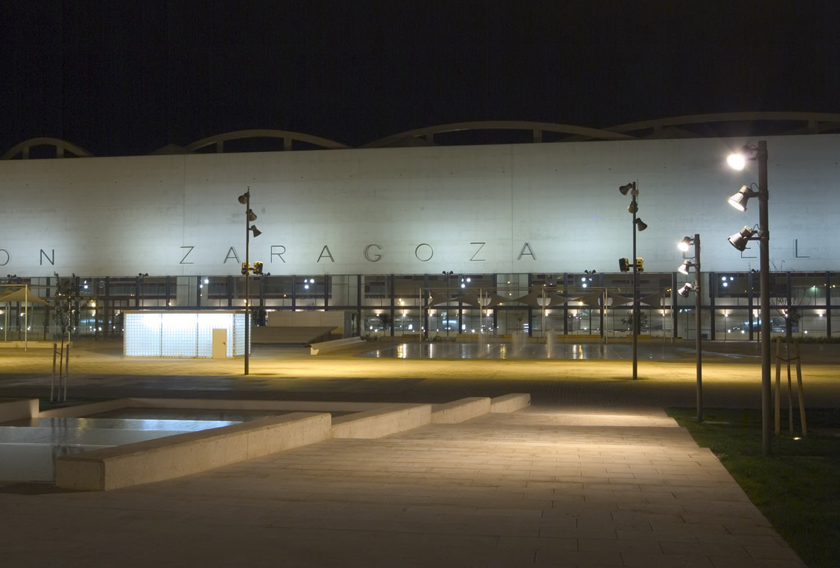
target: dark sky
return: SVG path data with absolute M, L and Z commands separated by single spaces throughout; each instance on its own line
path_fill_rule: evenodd
M 184 145 L 209 135 L 249 128 L 273 128 L 298 131 L 357 145 L 413 128 L 470 120 L 536 120 L 597 127 L 684 114 L 744 111 L 793 111 L 840 112 L 840 3 L 835 0 L 798 1 L 638 0 L 454 0 L 232 1 L 2 0 L 0 37 L 2 81 L 0 152 L 36 135 L 63 138 L 100 155 L 145 154 L 171 142 Z

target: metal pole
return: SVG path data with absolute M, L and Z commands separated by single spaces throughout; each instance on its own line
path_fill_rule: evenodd
M 694 291 L 695 299 L 695 324 L 696 346 L 696 382 L 697 390 L 696 394 L 697 414 L 697 421 L 702 423 L 703 417 L 702 378 L 702 348 L 701 325 L 701 275 L 700 252 L 701 248 L 700 243 L 700 235 L 696 233 L 694 237 L 695 251 L 695 287 Z
M 54 402 L 54 393 L 56 378 L 56 368 L 57 348 L 57 344 L 54 343 L 53 348 L 54 346 L 53 355 L 53 369 L 51 385 L 50 396 L 50 402 Z
M 760 306 L 761 328 L 760 332 L 762 365 L 761 398 L 762 408 L 762 450 L 764 455 L 771 455 L 772 430 L 771 426 L 771 360 L 770 333 L 771 329 L 769 289 L 770 282 L 769 265 L 769 225 L 768 202 L 769 198 L 768 183 L 768 155 L 766 141 L 758 141 L 758 147 L 757 158 L 759 166 L 759 179 L 758 183 L 760 247 Z
M 632 376 L 633 380 L 637 380 L 637 360 L 638 362 L 637 338 L 639 327 L 638 279 L 636 242 L 637 237 L 636 209 L 634 206 L 632 214 L 632 229 L 633 233 L 632 244 L 633 289 L 632 326 Z M 632 198 L 632 203 L 636 202 L 635 194 Z
M 29 286 L 25 284 L 25 293 L 24 310 L 25 314 L 24 323 L 24 351 L 28 351 L 28 292 Z
M 69 373 L 70 351 L 71 345 L 68 336 L 68 341 L 66 355 L 66 361 L 64 379 L 63 402 L 67 402 L 67 392 L 69 377 Z
M 244 363 L 244 375 L 249 375 L 250 317 L 250 289 L 249 285 L 250 277 L 249 247 L 250 225 L 249 213 L 250 211 L 250 193 L 248 189 L 246 193 L 246 212 L 245 216 L 246 236 L 245 296 L 245 331 L 244 338 L 245 342 Z

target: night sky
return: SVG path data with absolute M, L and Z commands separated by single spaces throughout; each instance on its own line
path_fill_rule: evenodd
M 840 112 L 840 1 L 610 0 L 489 0 L 271 1 L 53 0 L 3 1 L 0 22 L 2 113 L 0 117 L 0 154 L 29 137 L 61 137 L 99 155 L 146 154 L 170 143 L 185 145 L 209 135 L 250 128 L 274 128 L 308 133 L 355 146 L 410 129 L 452 122 L 480 120 L 533 120 L 597 127 L 686 114 L 747 111 L 789 111 Z

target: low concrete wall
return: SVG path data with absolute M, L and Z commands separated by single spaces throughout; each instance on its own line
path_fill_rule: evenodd
M 391 403 L 342 402 L 314 401 L 227 400 L 223 399 L 174 399 L 152 398 L 132 398 L 123 400 L 127 407 L 142 408 L 212 409 L 231 410 L 262 410 L 318 412 L 361 412 L 383 408 Z
M 0 423 L 15 420 L 29 419 L 38 416 L 39 410 L 39 399 L 6 399 L 0 401 Z
M 530 406 L 531 399 L 529 393 L 514 393 L 497 397 L 496 397 L 491 400 L 491 405 L 490 412 L 498 413 L 513 412 Z
M 340 417 L 333 419 L 332 438 L 377 438 L 419 427 L 431 423 L 431 405 L 417 404 L 391 404 L 384 408 Z
M 362 343 L 364 341 L 359 337 L 351 337 L 353 338 L 348 338 L 329 341 L 311 344 L 311 355 L 319 355 L 317 354 L 339 349 L 351 345 Z
M 60 417 L 64 418 L 71 417 L 81 417 L 114 410 L 131 406 L 130 399 L 116 399 L 106 401 L 63 407 L 40 412 L 35 416 L 42 417 Z
M 52 349 L 55 344 L 53 341 L 39 341 L 31 340 L 27 341 L 17 340 L 15 341 L 0 341 L 0 349 Z
M 470 397 L 447 403 L 433 405 L 431 418 L 433 423 L 459 423 L 482 415 L 490 412 L 491 406 L 491 399 L 486 397 Z
M 200 472 L 323 440 L 330 436 L 330 414 L 294 413 L 220 428 L 171 436 L 122 446 L 59 457 L 56 462 L 56 485 L 63 488 L 81 490 L 107 490 L 169 479 Z

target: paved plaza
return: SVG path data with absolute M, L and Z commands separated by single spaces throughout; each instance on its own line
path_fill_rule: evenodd
M 490 414 L 459 424 L 432 424 L 379 439 L 334 439 L 190 476 L 108 492 L 65 492 L 44 484 L 0 482 L 0 558 L 10 567 L 187 566 L 269 566 L 462 567 L 525 566 L 800 567 L 804 565 L 773 530 L 711 452 L 700 448 L 662 409 L 668 406 L 694 406 L 694 359 L 646 360 L 639 363 L 640 380 L 630 381 L 628 361 L 443 361 L 359 358 L 353 352 L 313 357 L 301 349 L 262 347 L 255 350 L 249 377 L 241 377 L 242 361 L 124 360 L 115 345 L 78 348 L 71 362 L 70 397 L 107 398 L 130 396 L 413 402 L 442 402 L 470 396 L 496 396 L 512 392 L 531 392 L 533 406 L 511 414 Z M 734 354 L 729 348 L 710 351 L 705 372 L 707 405 L 758 407 L 758 361 L 750 344 Z M 0 352 L 0 396 L 48 396 L 51 376 L 51 353 Z M 838 405 L 838 368 L 832 351 L 802 353 L 817 362 L 803 365 L 807 394 L 821 406 Z

